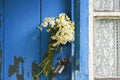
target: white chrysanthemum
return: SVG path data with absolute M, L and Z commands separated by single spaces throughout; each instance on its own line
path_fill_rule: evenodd
M 63 27 L 62 26 L 60 27 L 58 32 L 56 33 L 54 37 L 52 37 L 52 40 L 54 38 L 54 40 L 58 41 L 54 44 L 52 45 L 55 46 L 62 44 L 66 44 L 68 42 L 74 41 L 74 28 L 71 28 L 73 27 L 69 24 L 65 24 L 67 25 Z
M 48 25 L 47 21 L 46 23 L 45 21 L 43 24 L 42 22 L 42 26 L 47 27 Z
M 70 21 L 70 18 L 64 13 L 59 14 L 59 17 L 56 18 L 56 19 L 52 17 L 53 18 L 48 17 L 50 18 L 45 18 L 44 21 L 44 23 L 42 23 L 42 26 L 47 27 L 48 25 L 51 29 L 52 28 L 54 27 L 54 29 L 58 29 L 58 30 L 55 34 L 51 36 L 51 39 L 57 41 L 53 44 L 51 45 L 55 46 L 59 46 L 61 44 L 66 44 L 68 42 L 74 41 L 74 22 Z M 52 31 L 48 28 L 47 32 L 48 32 Z
M 46 18 L 45 17 L 44 22 L 50 22 L 51 20 L 51 18 Z
M 60 22 L 60 20 L 58 19 L 56 19 L 56 23 L 59 24 Z
M 49 22 L 51 23 L 50 24 L 52 28 L 55 26 L 55 21 L 53 20 Z

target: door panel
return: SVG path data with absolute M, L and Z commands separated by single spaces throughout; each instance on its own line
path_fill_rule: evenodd
M 40 1 L 38 0 L 18 0 L 20 1 L 12 0 L 5 0 L 4 3 L 4 38 L 4 80 L 31 80 L 32 78 L 32 63 L 35 61 L 39 62 L 39 50 L 40 42 L 39 35 L 39 31 L 37 28 L 38 24 L 39 26 L 40 18 Z
M 67 1 L 69 0 L 50 0 L 52 1 L 45 0 L 41 0 L 41 22 L 43 22 L 44 18 L 47 17 L 53 17 L 57 16 L 61 13 L 63 12 L 66 13 L 70 18 L 71 16 L 71 0 Z M 41 57 L 42 59 L 47 49 L 49 39 L 49 35 L 44 29 L 41 33 L 41 49 L 40 47 L 41 51 L 40 49 L 41 53 Z M 61 52 L 57 52 L 57 54 L 55 54 L 55 57 L 53 62 L 53 66 L 55 67 L 57 63 L 58 60 L 56 59 L 59 57 L 70 57 L 71 53 L 71 45 L 69 44 L 65 45 L 67 46 L 63 46 L 63 51 Z M 56 80 L 71 80 L 71 66 L 69 63 L 65 69 L 62 74 L 59 74 L 55 77 L 57 77 Z M 42 75 L 42 80 L 45 80 L 47 79 L 43 79 L 43 77 Z

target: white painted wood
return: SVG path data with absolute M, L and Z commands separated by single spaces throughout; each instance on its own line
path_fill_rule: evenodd
M 93 68 L 94 70 L 93 65 L 93 0 L 89 0 L 89 80 L 94 80 L 94 71 Z
M 120 12 L 94 12 L 94 15 L 92 16 L 97 16 L 102 17 L 100 16 L 112 17 L 120 17 Z

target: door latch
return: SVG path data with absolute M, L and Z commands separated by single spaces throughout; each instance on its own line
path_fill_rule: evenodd
M 56 67 L 53 72 L 55 74 L 61 74 L 65 68 L 66 66 L 70 61 L 70 59 L 65 57 L 61 58 L 58 62 Z

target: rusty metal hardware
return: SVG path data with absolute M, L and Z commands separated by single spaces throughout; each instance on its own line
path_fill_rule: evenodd
M 61 58 L 58 62 L 57 66 L 54 70 L 53 73 L 56 74 L 61 74 L 65 68 L 66 66 L 70 61 L 70 59 L 65 57 Z

